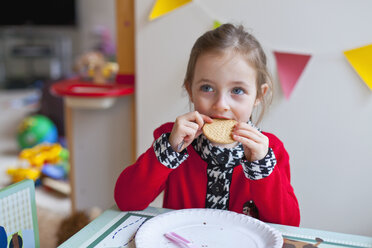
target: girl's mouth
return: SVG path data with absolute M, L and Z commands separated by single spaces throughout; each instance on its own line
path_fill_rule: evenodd
M 219 119 L 228 120 L 233 118 L 230 118 L 222 116 L 217 115 L 215 116 L 211 116 L 212 119 Z

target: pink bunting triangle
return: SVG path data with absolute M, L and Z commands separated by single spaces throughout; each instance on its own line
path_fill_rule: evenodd
M 278 52 L 274 52 L 276 60 L 278 73 L 281 86 L 286 99 L 289 99 L 292 92 L 297 82 L 312 55 L 298 54 Z

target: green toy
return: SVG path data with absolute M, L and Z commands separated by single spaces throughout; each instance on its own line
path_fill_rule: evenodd
M 21 122 L 18 128 L 17 137 L 18 144 L 21 149 L 28 148 L 32 147 L 38 144 L 45 142 L 52 143 L 56 143 L 58 140 L 58 133 L 57 129 L 55 125 L 48 117 L 41 115 L 34 115 L 26 118 Z

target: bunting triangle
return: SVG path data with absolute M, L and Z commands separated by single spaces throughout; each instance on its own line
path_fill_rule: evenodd
M 153 20 L 174 10 L 192 1 L 193 0 L 157 0 L 153 8 L 149 17 L 149 20 Z
M 312 55 L 299 54 L 289 53 L 278 52 L 274 52 L 276 60 L 277 67 L 280 84 L 286 99 L 289 99 L 292 92 L 297 82 Z
M 222 23 L 217 20 L 214 20 L 213 25 L 213 29 L 215 29 L 222 25 Z
M 344 54 L 348 61 L 361 78 L 367 85 L 370 89 L 371 91 L 372 89 L 372 44 L 366 46 L 346 51 L 344 51 Z

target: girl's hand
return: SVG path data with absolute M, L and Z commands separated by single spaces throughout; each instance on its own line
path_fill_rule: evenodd
M 247 123 L 241 122 L 236 124 L 234 128 L 232 133 L 233 139 L 239 142 L 243 145 L 246 158 L 250 162 L 263 159 L 267 155 L 268 151 L 269 141 L 268 137 L 263 134 L 255 128 Z
M 191 144 L 193 140 L 199 136 L 202 132 L 202 128 L 205 122 L 210 123 L 214 121 L 211 118 L 196 111 L 190 112 L 183 115 L 177 117 L 170 135 L 169 140 L 170 144 L 175 151 L 180 152 L 185 148 Z M 183 141 L 185 143 L 179 147 L 178 147 Z

